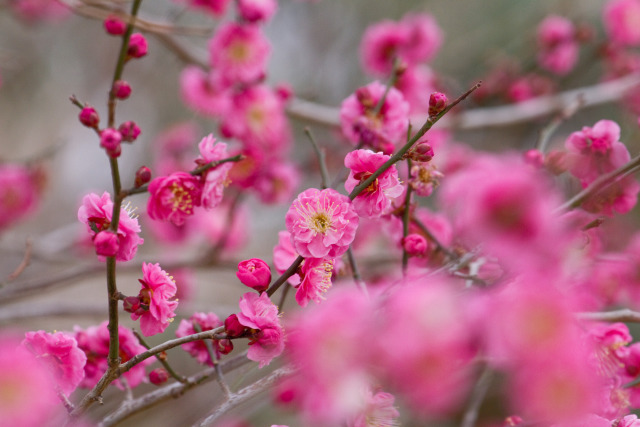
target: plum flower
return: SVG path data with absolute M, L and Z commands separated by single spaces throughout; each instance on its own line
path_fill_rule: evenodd
M 573 69 L 578 59 L 579 47 L 575 37 L 576 31 L 572 22 L 566 18 L 554 15 L 551 15 L 544 19 L 539 25 L 537 29 L 537 42 L 540 50 L 538 54 L 538 62 L 542 68 L 559 75 L 565 75 Z
M 271 49 L 270 45 L 259 26 L 250 24 L 240 24 L 230 22 L 220 27 L 209 43 L 210 61 L 212 68 L 218 70 L 228 83 L 251 83 L 265 76 L 267 63 Z
M 32 172 L 27 168 L 21 165 L 15 164 L 6 164 L 0 166 L 0 229 L 3 229 L 17 221 L 33 211 L 38 203 L 39 199 L 39 192 Z
M 306 258 L 303 263 L 298 273 L 301 278 L 301 282 L 297 288 L 296 296 L 296 300 L 300 306 L 305 307 L 311 299 L 317 303 L 324 299 L 323 295 L 332 285 L 331 279 L 334 266 L 335 260 L 331 259 L 313 258 Z
M 296 251 L 303 257 L 322 258 L 335 258 L 345 253 L 354 238 L 359 220 L 354 208 L 347 197 L 332 189 L 319 190 L 312 188 L 302 192 L 292 204 L 285 217 L 286 226 L 292 237 L 292 242 Z
M 108 229 L 111 224 L 113 205 L 109 193 L 105 192 L 101 197 L 94 193 L 90 193 L 83 198 L 82 204 L 78 211 L 78 219 L 86 225 L 87 230 L 95 244 L 96 236 L 101 232 Z M 125 208 L 121 208 L 117 232 L 117 242 L 111 242 L 111 250 L 115 252 L 115 257 L 117 261 L 129 261 L 135 256 L 137 249 L 144 241 L 138 234 L 141 230 L 137 218 L 131 217 L 129 212 Z M 103 242 L 102 237 L 107 236 L 103 234 L 97 243 Z M 105 259 L 101 255 L 99 259 Z
M 206 313 L 196 312 L 188 319 L 182 319 L 176 331 L 176 336 L 178 338 L 197 333 L 194 323 L 198 325 L 202 331 L 211 330 L 223 324 L 215 313 Z M 200 340 L 183 344 L 180 346 L 200 363 L 213 366 L 214 361 L 212 361 L 204 341 Z M 218 348 L 214 341 L 213 349 Z
M 224 88 L 220 81 L 219 74 L 215 73 L 207 73 L 196 66 L 188 66 L 180 73 L 180 92 L 182 100 L 189 108 L 203 115 L 213 118 L 218 118 L 224 115 L 230 106 L 231 98 L 228 92 Z
M 227 177 L 229 170 L 233 167 L 232 163 L 227 162 L 210 169 L 204 173 L 203 177 L 204 181 L 202 192 L 201 204 L 205 209 L 209 210 L 214 208 L 220 204 L 222 200 L 224 187 L 228 181 Z M 218 142 L 211 134 L 201 140 L 199 144 L 200 156 L 195 160 L 199 167 L 212 162 L 228 158 L 227 147 L 226 143 Z
M 147 207 L 147 212 L 152 219 L 169 221 L 178 226 L 183 224 L 186 217 L 194 214 L 194 207 L 201 205 L 202 186 L 200 179 L 185 172 L 177 172 L 167 176 L 156 178 L 149 183 L 149 191 L 150 195 Z
M 134 321 L 140 319 L 140 329 L 145 336 L 155 335 L 164 331 L 175 316 L 174 311 L 179 302 L 174 299 L 177 289 L 176 285 L 172 278 L 157 264 L 142 263 L 143 279 L 138 279 L 142 286 L 139 297 L 141 304 L 140 308 L 130 315 Z
M 287 231 L 280 231 L 278 234 L 278 243 L 273 250 L 273 259 L 276 270 L 279 274 L 283 274 L 296 259 L 299 255 L 296 251 L 292 243 L 291 234 Z M 296 286 L 300 283 L 300 275 L 295 274 L 288 279 L 288 281 L 291 285 Z
M 611 0 L 606 3 L 603 14 L 604 25 L 610 40 L 614 43 L 622 45 L 633 46 L 640 44 L 640 27 L 638 23 L 640 20 L 640 1 L 636 0 Z
M 247 357 L 251 360 L 259 362 L 259 367 L 261 368 L 269 364 L 272 359 L 280 355 L 284 349 L 284 334 L 278 316 L 278 307 L 273 304 L 266 293 L 258 294 L 251 292 L 243 295 L 239 303 L 240 311 L 237 315 L 238 322 L 242 325 L 251 329 L 253 335 L 249 344 L 250 345 Z
M 73 392 L 80 383 L 84 377 L 84 367 L 87 361 L 85 353 L 78 348 L 78 343 L 72 335 L 62 332 L 56 332 L 53 334 L 41 330 L 34 332 L 26 332 L 22 345 L 33 353 L 49 370 L 51 374 L 55 376 L 55 380 L 61 392 L 67 395 Z
M 395 165 L 392 165 L 356 197 L 353 202 L 356 211 L 360 216 L 372 218 L 380 217 L 383 214 L 390 208 L 392 200 L 398 197 L 403 193 L 404 189 L 398 178 L 398 172 Z M 353 151 L 347 154 L 344 161 L 345 166 L 350 169 L 350 173 L 345 183 L 346 190 L 350 192 L 358 185 L 369 177 L 387 161 L 390 157 L 381 153 L 374 153 L 369 150 L 361 150 Z
M 345 99 L 340 107 L 340 120 L 343 135 L 355 145 L 361 142 L 377 151 L 388 153 L 392 152 L 396 142 L 406 137 L 408 122 L 409 105 L 399 91 L 392 87 L 387 93 L 385 85 L 375 81 L 368 85 L 360 88 L 356 92 Z M 386 92 L 386 96 L 380 109 L 377 105 Z

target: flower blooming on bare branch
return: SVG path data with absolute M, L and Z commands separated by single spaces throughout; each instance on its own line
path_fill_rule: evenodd
M 345 253 L 355 236 L 359 218 L 353 206 L 347 197 L 332 189 L 319 190 L 312 187 L 299 194 L 298 198 L 293 202 L 285 217 L 286 226 L 291 235 L 292 242 L 297 252 L 303 257 L 322 258 L 335 258 Z
M 174 311 L 178 304 L 175 296 L 177 289 L 176 285 L 172 278 L 158 264 L 142 263 L 143 279 L 138 279 L 142 286 L 138 296 L 140 303 L 140 307 L 130 315 L 133 320 L 140 320 L 140 329 L 145 336 L 155 335 L 164 331 L 175 316 Z

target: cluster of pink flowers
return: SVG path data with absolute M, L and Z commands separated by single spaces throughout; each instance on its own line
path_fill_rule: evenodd
M 572 22 L 565 18 L 554 15 L 550 15 L 543 20 L 539 25 L 537 31 L 537 39 L 539 51 L 537 60 L 541 67 L 559 75 L 564 75 L 569 73 L 574 67 L 578 59 L 579 49 L 579 45 L 576 39 L 576 30 Z
M 215 329 L 223 324 L 215 313 L 206 313 L 196 312 L 188 319 L 182 319 L 176 331 L 176 336 L 178 338 L 198 333 L 194 325 L 197 324 L 201 331 L 205 331 Z M 201 340 L 183 344 L 180 346 L 200 363 L 212 366 L 218 361 L 212 361 L 204 341 Z M 219 347 L 216 340 L 213 340 L 213 347 L 217 357 L 221 356 L 218 350 Z
M 2 164 L 0 167 L 0 230 L 7 228 L 31 213 L 37 208 L 40 197 L 40 189 L 38 183 L 38 173 L 26 167 L 18 164 Z
M 147 207 L 147 212 L 152 219 L 169 221 L 176 225 L 182 225 L 186 218 L 194 214 L 196 207 L 202 206 L 209 211 L 221 204 L 224 188 L 227 183 L 227 176 L 231 167 L 231 163 L 223 163 L 196 175 L 185 172 L 174 172 L 167 176 L 158 177 L 152 180 L 149 185 L 149 191 L 150 195 Z M 201 167 L 213 162 L 219 161 L 228 157 L 226 144 L 217 141 L 212 135 L 208 135 L 199 142 L 200 155 L 196 160 L 196 164 Z
M 110 229 L 112 219 L 113 205 L 109 193 L 104 192 L 102 196 L 92 193 L 85 196 L 78 211 L 78 220 L 86 225 L 86 229 L 95 245 L 96 251 L 101 260 L 106 256 L 114 256 L 117 261 L 128 261 L 134 258 L 138 248 L 144 241 L 139 235 L 141 230 L 136 217 L 131 216 L 126 209 L 121 207 L 117 231 L 113 233 Z

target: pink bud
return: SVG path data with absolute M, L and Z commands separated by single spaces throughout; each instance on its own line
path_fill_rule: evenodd
M 81 123 L 85 126 L 93 128 L 97 127 L 99 123 L 99 116 L 97 112 L 93 107 L 89 106 L 85 106 L 81 111 L 79 115 L 79 119 Z
M 152 175 L 151 171 L 148 167 L 144 166 L 142 166 L 136 171 L 134 184 L 135 183 L 136 188 L 140 187 L 145 184 L 151 181 Z
M 232 341 L 228 339 L 222 339 L 217 341 L 217 350 L 220 354 L 224 355 L 228 354 L 232 351 L 234 347 Z
M 126 25 L 124 21 L 115 15 L 110 15 L 105 19 L 104 23 L 104 27 L 107 33 L 111 35 L 123 35 L 126 29 Z
M 149 373 L 149 380 L 152 384 L 156 385 L 160 385 L 168 381 L 169 375 L 166 369 L 162 368 L 156 368 Z
M 275 91 L 277 95 L 281 100 L 286 102 L 292 98 L 294 94 L 293 88 L 288 84 L 284 83 L 280 83 L 282 84 L 278 84 L 275 88 Z
M 517 415 L 513 415 L 508 417 L 504 419 L 503 427 L 514 427 L 522 424 L 523 423 L 523 419 Z
M 108 128 L 101 131 L 100 136 L 101 141 L 100 145 L 106 150 L 110 157 L 118 157 L 121 152 L 121 146 L 122 136 L 119 131 L 112 128 Z
M 426 239 L 421 235 L 417 234 L 408 234 L 403 240 L 403 247 L 406 252 L 411 256 L 421 256 L 425 254 L 427 250 L 428 246 Z
M 148 46 L 146 38 L 142 34 L 138 33 L 133 33 L 130 38 L 129 45 L 127 53 L 129 57 L 136 58 L 140 58 L 146 55 L 148 50 Z
M 245 332 L 245 327 L 240 324 L 236 314 L 232 314 L 226 318 L 224 323 L 225 329 L 227 336 L 233 338 L 241 336 Z
M 425 141 L 423 142 L 419 142 L 409 151 L 408 156 L 410 159 L 419 162 L 429 162 L 434 157 L 434 152 L 430 144 Z
M 123 100 L 128 98 L 130 96 L 132 89 L 128 82 L 122 80 L 118 80 L 113 83 L 112 92 L 116 98 Z
M 544 157 L 543 153 L 536 149 L 532 149 L 525 152 L 524 157 L 525 162 L 537 168 L 541 168 L 544 164 Z
M 446 108 L 448 100 L 445 94 L 439 92 L 435 92 L 430 95 L 429 104 L 429 108 L 428 110 L 429 116 L 434 116 L 440 113 Z
M 141 304 L 140 300 L 138 296 L 128 296 L 130 297 L 126 297 L 123 301 L 123 308 L 125 311 L 130 313 L 134 313 L 140 309 L 140 304 Z
M 119 248 L 119 244 L 118 237 L 115 233 L 109 230 L 104 230 L 97 233 L 93 241 L 97 254 L 103 256 L 111 257 L 115 256 Z
M 137 124 L 133 121 L 126 121 L 119 126 L 118 131 L 121 133 L 123 142 L 132 142 L 136 140 L 139 135 L 140 135 L 141 131 Z
M 255 258 L 240 262 L 238 265 L 238 270 L 236 274 L 239 280 L 245 285 L 259 292 L 263 292 L 268 289 L 271 279 L 271 274 L 270 267 L 265 262 L 260 259 L 255 259 Z

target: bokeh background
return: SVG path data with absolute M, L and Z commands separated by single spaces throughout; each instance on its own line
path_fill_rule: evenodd
M 111 188 L 108 161 L 94 133 L 77 122 L 77 108 L 67 99 L 73 94 L 106 116 L 106 100 L 120 43 L 118 38 L 106 35 L 99 20 L 73 15 L 58 22 L 26 22 L 15 15 L 7 1 L 0 5 L 0 160 L 7 162 L 22 162 L 45 156 L 46 188 L 36 213 L 0 235 L 0 281 L 19 265 L 28 237 L 34 243 L 31 264 L 15 282 L 26 285 L 96 263 L 76 247 L 82 228 L 76 219 L 81 196 L 91 191 L 100 193 Z M 445 42 L 431 65 L 452 98 L 470 86 L 502 58 L 512 57 L 531 67 L 535 56 L 535 25 L 552 12 L 591 25 L 598 37 L 602 38 L 602 0 L 454 0 L 346 0 L 323 0 L 315 3 L 281 0 L 279 11 L 265 29 L 273 45 L 268 78 L 269 83 L 289 83 L 298 97 L 336 108 L 351 92 L 373 79 L 362 72 L 358 50 L 366 26 L 384 19 L 398 20 L 410 10 L 432 13 L 445 33 Z M 124 76 L 134 89 L 131 98 L 118 104 L 117 121 L 136 120 L 143 135 L 131 146 L 125 146 L 119 163 L 125 187 L 131 186 L 136 168 L 152 161 L 154 138 L 170 125 L 189 120 L 199 124 L 202 134 L 218 134 L 217 125 L 190 112 L 179 99 L 178 76 L 185 64 L 151 34 L 148 56 L 127 65 Z M 0 320 L 2 327 L 20 330 L 71 330 L 75 324 L 85 327 L 106 319 L 106 292 L 103 274 L 99 272 L 25 298 L 3 300 L 0 288 Z M 270 261 L 278 230 L 284 229 L 284 213 L 289 206 L 265 206 L 251 198 L 249 219 L 245 225 L 251 238 L 242 250 L 229 256 L 221 266 L 198 269 L 196 296 L 179 307 L 182 316 L 197 311 L 215 311 L 222 318 L 237 310 L 237 300 L 244 291 L 234 278 L 234 261 L 259 256 Z M 176 401 L 130 418 L 126 426 L 189 426 L 214 407 L 221 397 L 215 382 Z M 541 128 L 549 121 L 545 118 L 528 124 L 455 133 L 455 139 L 480 149 L 532 148 Z M 638 151 L 636 116 L 614 104 L 585 109 L 559 127 L 553 143 L 561 143 L 568 133 L 603 118 L 618 120 L 632 155 Z M 329 149 L 332 175 L 339 176 L 341 158 L 348 149 L 334 130 L 294 120 L 294 156 L 307 171 L 314 172 L 314 158 L 301 129 L 309 124 L 321 144 Z M 153 21 L 213 29 L 218 23 L 205 16 L 187 11 L 180 5 L 166 0 L 148 0 L 142 3 L 140 17 Z M 191 248 L 172 255 L 170 248 L 156 246 L 147 235 L 147 243 L 141 248 L 139 257 L 120 270 L 118 283 L 124 293 L 136 293 L 140 260 L 196 255 L 201 248 Z M 298 423 L 288 412 L 270 408 L 267 399 L 258 399 L 233 411 L 235 415 L 246 417 L 256 426 Z M 582 50 L 578 69 L 559 82 L 566 89 L 597 83 L 603 71 L 594 58 L 593 45 Z M 207 36 L 177 36 L 177 40 L 193 54 L 205 60 Z M 108 390 L 103 407 L 92 407 L 92 418 L 111 411 L 118 400 L 118 390 Z M 198 371 L 198 366 L 177 349 L 169 357 L 186 373 Z M 259 374 L 255 365 L 231 375 L 230 384 L 243 384 Z M 81 313 L 45 316 L 45 311 L 73 306 L 82 308 Z M 143 212 L 147 200 L 142 195 L 131 200 Z M 305 176 L 304 184 L 317 185 L 318 173 Z M 163 335 L 172 338 L 175 325 Z M 156 337 L 149 342 L 158 343 L 163 337 Z M 124 316 L 124 325 L 134 325 Z M 136 394 L 152 387 L 144 385 Z M 461 108 L 475 108 L 471 102 Z

